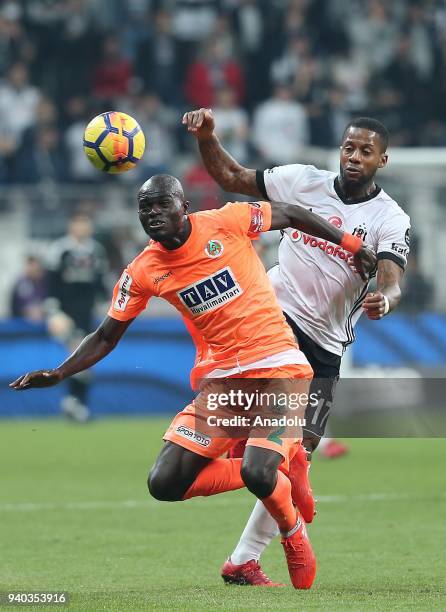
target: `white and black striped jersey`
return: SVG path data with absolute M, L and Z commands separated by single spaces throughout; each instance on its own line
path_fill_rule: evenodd
M 354 341 L 354 327 L 362 312 L 361 306 L 369 287 L 348 265 L 349 254 L 340 247 L 329 242 L 315 238 L 298 230 L 289 228 L 284 231 L 279 248 L 279 264 L 270 270 L 269 275 L 282 308 L 308 336 L 329 352 L 341 355 L 347 345 Z M 379 187 L 366 198 L 347 203 L 343 201 L 335 173 L 318 169 L 313 166 L 292 164 L 257 172 L 257 183 L 260 190 L 268 200 L 299 205 L 323 217 L 340 229 L 361 237 L 366 245 L 374 249 L 379 259 L 391 259 L 404 269 L 409 251 L 410 221 L 408 216 L 393 199 Z

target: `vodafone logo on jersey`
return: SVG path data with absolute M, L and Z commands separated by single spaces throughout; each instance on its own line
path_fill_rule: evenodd
M 293 230 L 290 235 L 291 240 L 294 242 L 302 241 L 302 244 L 314 248 L 318 248 L 330 256 L 337 257 L 342 260 L 347 260 L 352 257 L 352 254 L 347 252 L 339 245 L 335 245 L 326 240 L 322 240 L 303 233 L 299 230 Z
M 340 217 L 336 216 L 331 216 L 328 220 L 330 224 L 334 225 L 335 227 L 340 228 L 342 225 L 342 220 Z

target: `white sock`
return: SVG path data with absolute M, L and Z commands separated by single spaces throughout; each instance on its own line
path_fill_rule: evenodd
M 314 452 L 317 452 L 317 450 L 321 450 L 329 444 L 331 440 L 332 439 L 324 436 L 320 441 L 317 448 Z
M 279 530 L 276 522 L 259 499 L 250 516 L 239 541 L 234 551 L 230 557 L 231 562 L 237 565 L 241 565 L 253 559 L 257 561 L 260 557 L 264 550 L 269 544 L 273 538 L 279 534 Z

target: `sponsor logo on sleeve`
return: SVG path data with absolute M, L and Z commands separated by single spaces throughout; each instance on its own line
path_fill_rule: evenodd
M 119 286 L 118 293 L 117 297 L 114 303 L 114 309 L 120 311 L 125 311 L 128 302 L 131 296 L 130 293 L 130 288 L 132 284 L 133 280 L 131 276 L 127 272 L 123 272 L 119 282 Z
M 408 248 L 401 246 L 397 243 L 392 243 L 391 248 L 391 250 L 404 257 L 406 257 L 408 253 Z
M 251 206 L 251 220 L 249 229 L 249 233 L 258 233 L 262 232 L 264 225 L 264 217 L 263 212 L 260 208 L 255 208 Z
M 405 242 L 408 247 L 410 246 L 410 228 L 407 228 L 406 232 L 405 233 Z
M 226 267 L 211 275 L 196 282 L 177 292 L 177 295 L 183 304 L 194 317 L 214 310 L 234 300 L 244 292 L 236 280 L 234 275 L 230 267 Z
M 207 435 L 182 425 L 180 425 L 176 428 L 175 432 L 179 435 L 205 448 L 209 447 L 211 443 L 211 437 Z

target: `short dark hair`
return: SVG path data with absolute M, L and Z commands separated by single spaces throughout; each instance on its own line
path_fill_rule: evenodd
M 158 175 L 154 175 L 147 180 L 141 187 L 138 194 L 138 201 L 144 198 L 151 189 L 155 189 L 164 190 L 168 193 L 176 195 L 184 199 L 184 191 L 181 182 L 174 176 L 166 174 L 160 174 Z
M 389 142 L 389 133 L 386 127 L 379 121 L 373 118 L 369 117 L 360 117 L 352 119 L 345 128 L 343 135 L 342 140 L 344 140 L 346 132 L 351 128 L 356 128 L 365 129 L 376 133 L 379 135 L 381 142 L 382 150 L 384 153 L 387 149 Z

